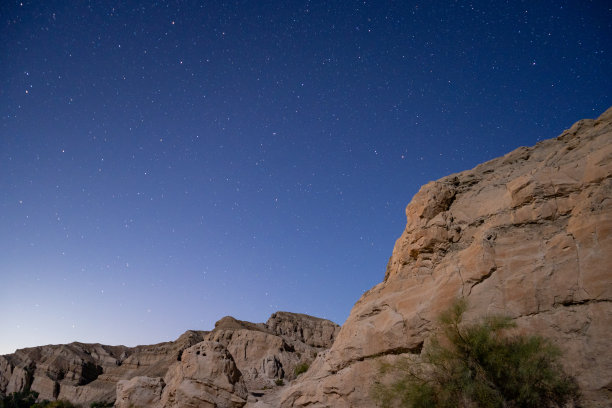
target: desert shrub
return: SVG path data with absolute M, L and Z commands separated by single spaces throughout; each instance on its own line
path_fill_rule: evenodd
M 380 377 L 372 389 L 372 397 L 384 407 L 398 406 L 417 408 L 433 407 L 456 408 L 484 407 L 489 408 L 524 408 L 559 407 L 578 400 L 578 389 L 574 380 L 563 372 L 559 359 L 560 351 L 550 341 L 539 336 L 526 336 L 508 333 L 508 329 L 514 327 L 514 323 L 507 317 L 493 316 L 471 325 L 461 325 L 463 315 L 467 307 L 466 301 L 460 299 L 440 317 L 440 336 L 434 336 L 429 347 L 422 354 L 420 359 L 404 359 L 393 365 L 384 365 L 381 369 L 381 377 L 390 372 L 399 375 L 399 379 L 389 384 L 384 383 Z
M 49 402 L 45 405 L 41 405 L 41 408 L 76 408 L 76 406 L 70 402 L 66 400 L 57 400 L 55 401 Z
M 278 386 L 283 386 L 284 384 L 284 380 L 280 378 L 279 378 L 275 380 L 275 384 Z
M 306 372 L 309 368 L 309 364 L 305 362 L 297 365 L 294 370 L 295 375 L 298 376 L 301 374 Z
M 90 404 L 90 408 L 110 408 L 114 406 L 114 402 L 106 402 L 101 401 L 97 402 L 93 402 Z
M 30 408 L 77 408 L 77 406 L 66 400 L 58 400 L 54 401 L 44 400 L 40 402 L 32 405 L 31 404 Z
M 0 408 L 30 408 L 35 402 L 39 394 L 34 391 L 26 390 L 22 392 L 15 392 L 1 398 L 0 401 Z
M 46 400 L 36 403 L 39 394 L 36 391 L 26 391 L 13 393 L 0 399 L 0 408 L 76 408 L 76 406 L 68 401 L 64 400 L 50 401 Z

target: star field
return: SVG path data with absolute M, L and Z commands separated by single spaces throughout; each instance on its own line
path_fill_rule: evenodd
M 342 323 L 361 294 L 382 280 L 389 255 L 405 224 L 404 208 L 422 184 L 560 133 L 578 119 L 596 117 L 612 104 L 612 6 L 606 1 L 451 1 L 439 2 L 361 1 L 243 1 L 71 2 L 51 1 L 4 1 L 0 6 L 0 277 L 0 354 L 26 346 L 77 341 L 132 345 L 172 340 L 188 329 L 209 329 L 224 315 L 260 323 L 276 310 L 308 313 Z

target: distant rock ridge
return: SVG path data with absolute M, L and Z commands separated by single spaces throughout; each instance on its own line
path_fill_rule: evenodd
M 87 406 L 92 402 L 117 400 L 117 406 L 189 406 L 243 406 L 248 401 L 248 390 L 274 386 L 277 379 L 288 381 L 295 378 L 294 369 L 298 364 L 311 362 L 319 351 L 330 346 L 340 327 L 331 321 L 300 314 L 279 312 L 272 315 L 268 323 L 253 323 L 241 321 L 228 316 L 219 320 L 212 331 L 187 330 L 176 341 L 136 347 L 109 346 L 76 342 L 64 345 L 50 345 L 21 349 L 12 354 L 0 356 L 0 394 L 8 394 L 29 388 L 40 393 L 39 399 L 64 399 Z
M 562 349 L 564 367 L 578 379 L 585 407 L 610 407 L 612 398 L 612 217 L 612 107 L 595 120 L 581 120 L 555 139 L 545 140 L 532 147 L 523 147 L 469 170 L 424 185 L 406 208 L 407 223 L 393 250 L 383 281 L 364 294 L 355 305 L 331 348 L 319 355 L 305 375 L 283 391 L 278 407 L 373 407 L 369 392 L 382 361 L 393 362 L 402 355 L 417 354 L 425 347 L 438 315 L 457 297 L 466 297 L 469 303 L 467 321 L 489 314 L 503 314 L 512 317 L 521 331 L 546 336 Z

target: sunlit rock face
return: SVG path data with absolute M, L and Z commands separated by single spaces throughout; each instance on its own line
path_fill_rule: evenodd
M 585 406 L 605 407 L 612 398 L 612 302 L 612 128 L 612 108 L 597 119 L 579 121 L 557 138 L 543 141 L 530 148 L 523 147 L 466 171 L 424 185 L 406 208 L 407 225 L 394 247 L 383 281 L 362 296 L 356 304 L 329 351 L 321 353 L 307 374 L 285 391 L 281 398 L 283 407 L 373 407 L 369 392 L 381 360 L 392 360 L 405 353 L 419 353 L 435 324 L 437 316 L 457 297 L 466 297 L 469 302 L 468 320 L 488 314 L 510 315 L 524 333 L 535 333 L 551 338 L 564 352 L 563 362 L 568 372 L 576 376 L 583 393 Z
M 277 312 L 265 323 L 250 323 L 227 317 L 220 320 L 211 332 L 190 330 L 181 335 L 176 341 L 144 346 L 131 347 L 76 343 L 44 346 L 19 350 L 13 354 L 0 356 L 0 393 L 5 395 L 28 388 L 38 392 L 41 399 L 64 399 L 87 406 L 93 402 L 117 402 L 118 406 L 140 406 L 179 407 L 186 406 L 243 406 L 247 401 L 247 390 L 268 389 L 276 387 L 276 380 L 290 381 L 295 378 L 296 365 L 312 362 L 317 354 L 330 346 L 340 327 L 331 321 L 300 314 Z

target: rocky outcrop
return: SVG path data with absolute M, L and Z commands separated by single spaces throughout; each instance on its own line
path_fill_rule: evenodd
M 274 388 L 276 379 L 290 380 L 295 378 L 294 368 L 299 364 L 312 362 L 318 352 L 330 346 L 340 327 L 330 321 L 299 314 L 280 312 L 274 314 L 266 324 L 245 322 L 227 316 L 217 322 L 213 331 L 187 331 L 175 341 L 145 346 L 131 347 L 76 343 L 65 345 L 53 345 L 22 349 L 13 354 L 0 356 L 0 394 L 8 394 L 28 388 L 38 392 L 41 399 L 65 399 L 77 404 L 88 405 L 92 402 L 116 401 L 119 406 L 157 406 L 164 407 L 187 406 L 216 406 L 243 406 L 247 400 L 246 389 Z M 219 402 L 232 401 L 232 405 Z
M 239 408 L 245 406 L 248 393 L 241 374 L 228 350 L 219 343 L 208 341 L 203 341 L 185 351 L 184 356 L 180 364 L 175 364 L 168 372 L 165 379 L 167 384 L 161 398 L 161 406 L 166 408 L 181 407 L 216 407 Z
M 77 342 L 65 345 L 50 345 L 18 350 L 13 354 L 0 356 L 0 393 L 5 394 L 23 390 L 28 387 L 39 393 L 41 399 L 64 399 L 79 404 L 87 404 L 98 401 L 115 401 L 116 385 L 119 380 L 132 378 L 136 376 L 163 376 L 170 365 L 179 359 L 183 350 L 201 341 L 207 332 L 195 331 L 188 331 L 175 341 L 145 346 L 129 347 L 79 343 Z
M 407 225 L 394 247 L 383 282 L 366 292 L 355 305 L 330 350 L 319 355 L 310 370 L 282 394 L 281 407 L 374 407 L 368 394 L 382 360 L 391 361 L 401 354 L 419 354 L 435 326 L 437 316 L 457 297 L 466 297 L 470 305 L 466 320 L 489 314 L 510 315 L 524 333 L 536 333 L 552 339 L 563 351 L 565 368 L 576 377 L 583 393 L 585 406 L 607 407 L 612 397 L 612 334 L 612 184 L 612 112 L 611 108 L 598 119 L 580 121 L 557 138 L 544 141 L 531 148 L 524 147 L 466 171 L 424 185 L 406 208 Z
M 116 392 L 116 398 L 115 407 L 119 408 L 140 407 L 152 407 L 160 404 L 162 394 L 165 384 L 162 378 L 158 377 L 153 378 L 144 376 L 140 376 L 127 380 L 121 380 L 117 383 Z
M 296 314 L 285 312 L 277 312 L 272 315 L 266 324 L 256 324 L 239 321 L 230 317 L 226 317 L 217 322 L 213 331 L 206 336 L 207 339 L 221 343 L 230 351 L 243 375 L 248 389 L 260 389 L 274 386 L 274 381 L 278 379 L 291 380 L 296 377 L 295 368 L 300 364 L 310 364 L 319 352 L 330 347 L 336 335 L 340 329 L 338 325 L 330 321 L 301 314 Z
M 298 314 L 285 312 L 278 312 L 271 315 L 266 325 L 274 334 L 298 341 L 313 347 L 325 349 L 331 347 L 336 336 L 340 329 L 338 325 L 330 321 L 302 314 Z
M 170 367 L 164 378 L 141 377 L 127 381 L 119 382 L 117 388 L 117 407 L 124 407 L 203 407 L 207 406 L 232 407 L 241 407 L 248 403 L 258 405 L 262 397 L 270 398 L 269 394 L 278 391 L 276 381 L 290 381 L 296 378 L 295 370 L 298 365 L 312 363 L 318 353 L 330 346 L 339 330 L 339 326 L 330 321 L 301 314 L 277 312 L 265 324 L 241 321 L 229 316 L 223 318 L 216 323 L 214 330 L 204 336 L 204 341 L 185 350 L 181 360 Z
M 241 374 L 228 350 L 221 344 L 209 341 L 203 341 L 183 351 L 181 361 L 172 365 L 164 378 L 136 377 L 130 380 L 119 381 L 117 385 L 117 398 L 115 406 L 119 408 L 194 407 L 216 407 L 239 408 L 246 404 L 248 393 Z

